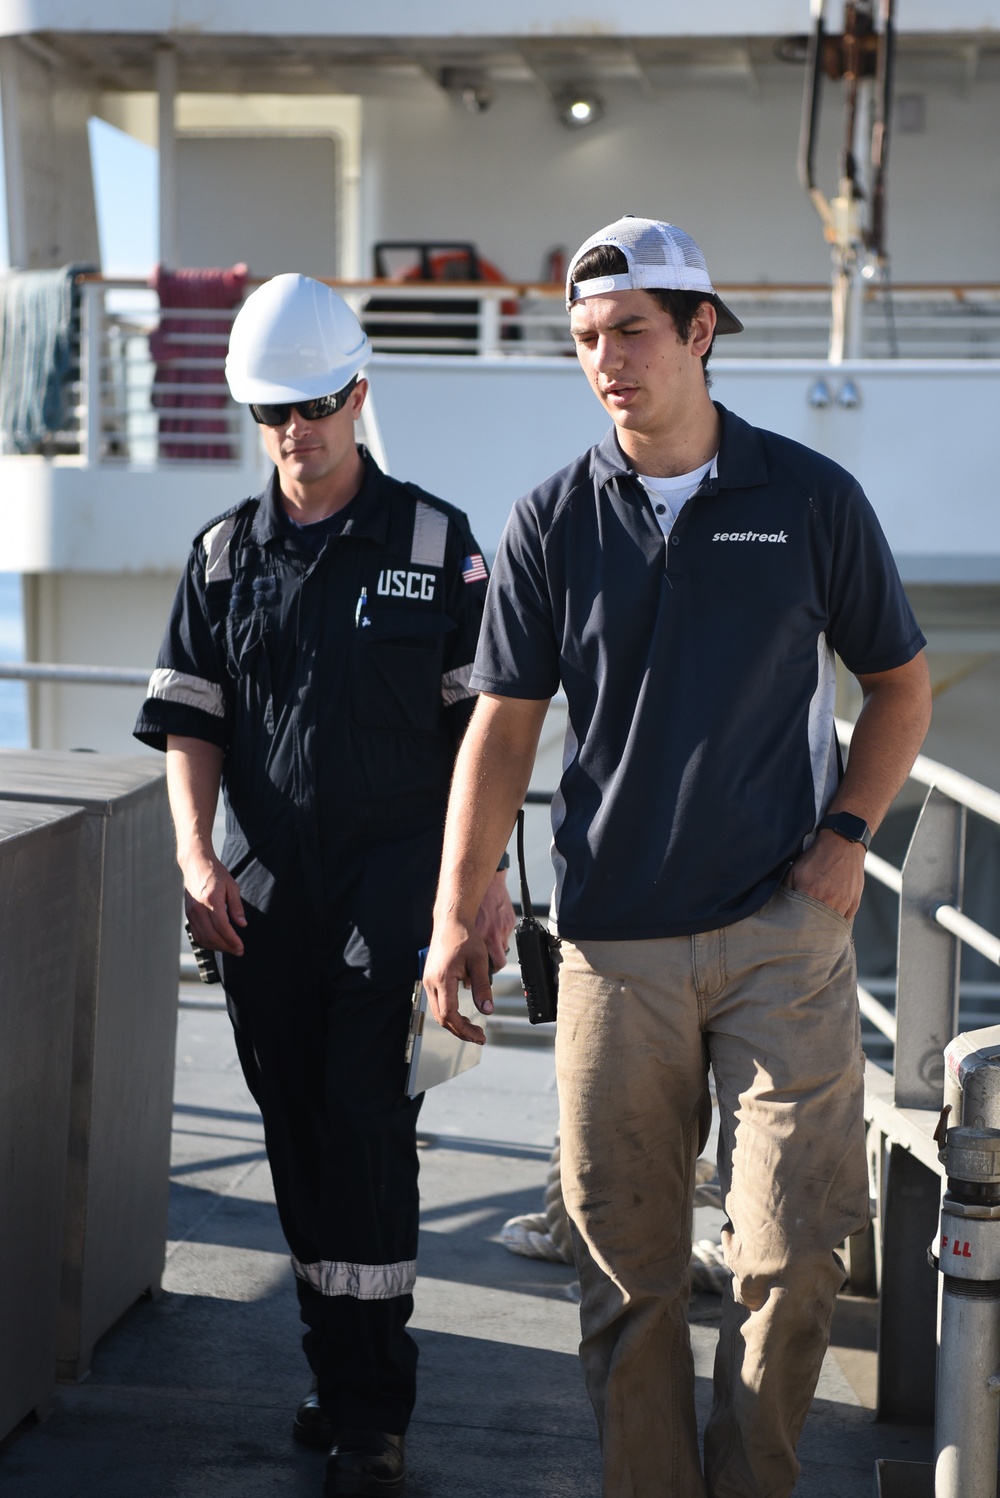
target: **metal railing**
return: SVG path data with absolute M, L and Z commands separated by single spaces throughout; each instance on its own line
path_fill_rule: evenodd
M 113 685 L 135 687 L 149 685 L 150 671 L 138 668 L 121 668 L 108 666 L 66 665 L 43 663 L 11 662 L 0 662 L 0 680 L 95 686 Z
M 943 1050 L 956 1033 L 959 1022 L 961 946 L 966 945 L 1000 968 L 1000 938 L 962 912 L 966 820 L 969 810 L 1000 828 L 1000 795 L 945 765 L 919 755 L 909 778 L 929 790 L 901 870 L 871 851 L 866 858 L 866 876 L 892 891 L 899 898 L 899 940 L 895 1011 L 891 1010 L 866 988 L 858 986 L 862 1016 L 893 1044 L 893 1101 L 900 1108 L 940 1109 L 943 1085 Z M 838 720 L 840 743 L 849 748 L 853 726 Z
M 901 870 L 872 852 L 866 859 L 866 876 L 892 891 L 898 898 L 898 954 L 894 1013 L 864 988 L 858 988 L 862 1015 L 893 1045 L 891 1070 L 867 1061 L 865 1112 L 873 1197 L 873 1230 L 850 1241 L 850 1256 L 853 1288 L 879 1293 L 877 1415 L 889 1421 L 930 1423 L 934 1417 L 938 1276 L 928 1261 L 928 1248 L 936 1233 L 943 1169 L 938 1151 L 945 1086 L 944 1050 L 960 1030 L 961 954 L 964 945 L 1000 967 L 1000 938 L 963 912 L 967 822 L 970 812 L 1000 829 L 1000 795 L 941 763 L 919 756 L 910 780 L 928 788 Z M 849 750 L 852 724 L 837 722 L 840 741 Z
M 572 353 L 562 288 L 544 284 L 500 286 L 480 283 L 369 283 L 335 283 L 364 320 L 376 352 L 463 353 L 496 359 L 518 355 L 541 358 L 560 357 Z M 866 358 L 1000 358 L 1000 286 L 929 286 L 873 287 L 864 298 L 862 356 Z M 720 293 L 745 324 L 745 332 L 737 339 L 719 339 L 714 358 L 826 358 L 830 341 L 831 295 L 828 286 L 720 286 Z
M 80 320 L 75 334 L 73 368 L 66 384 L 64 427 L 39 446 L 44 455 L 80 457 L 90 466 L 245 462 L 256 439 L 246 410 L 231 402 L 224 376 L 225 349 L 235 309 L 160 308 L 155 292 L 138 279 L 80 278 Z M 522 358 L 544 361 L 572 356 L 562 288 L 551 284 L 369 281 L 331 281 L 361 316 L 377 354 L 467 355 L 492 361 Z M 872 287 L 865 300 L 863 354 L 870 358 L 1000 358 L 1000 285 Z M 732 286 L 719 289 L 746 325 L 741 338 L 718 340 L 715 359 L 825 358 L 829 344 L 830 292 L 825 286 Z
M 90 466 L 125 463 L 144 467 L 180 461 L 242 461 L 249 430 L 247 412 L 231 401 L 224 375 L 225 354 L 235 309 L 159 308 L 157 295 L 140 281 L 83 276 L 79 283 L 79 315 L 70 335 L 70 373 L 64 384 L 62 426 L 38 444 L 41 455 L 80 457 Z
M 242 462 L 248 434 L 247 411 L 232 403 L 225 380 L 224 361 L 235 309 L 159 308 L 155 294 L 139 282 L 84 279 L 81 285 L 81 399 L 78 408 L 80 453 L 91 466 L 121 462 L 144 465 L 184 462 Z

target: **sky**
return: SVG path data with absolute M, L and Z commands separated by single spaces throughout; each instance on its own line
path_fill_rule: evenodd
M 102 265 L 105 274 L 138 274 L 145 277 L 157 260 L 158 216 L 157 178 L 157 152 L 97 118 L 90 120 L 90 137 Z M 6 196 L 3 181 L 3 155 L 0 149 L 0 269 L 8 266 Z
M 106 274 L 136 273 L 146 276 L 158 258 L 158 212 L 157 151 L 94 117 L 89 128 L 102 266 Z

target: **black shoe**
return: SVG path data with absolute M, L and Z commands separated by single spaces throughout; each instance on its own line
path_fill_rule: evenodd
M 293 1424 L 293 1438 L 302 1444 L 328 1451 L 336 1433 L 328 1418 L 321 1407 L 315 1381 L 297 1409 Z
M 351 1429 L 340 1431 L 334 1440 L 327 1462 L 324 1490 L 325 1498 L 397 1498 L 404 1493 L 405 1471 L 403 1452 L 403 1437 L 374 1431 Z

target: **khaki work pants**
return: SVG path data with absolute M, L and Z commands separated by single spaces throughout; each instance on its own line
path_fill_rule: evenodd
M 603 1447 L 605 1498 L 788 1498 L 800 1469 L 794 1452 L 827 1349 L 833 1307 L 845 1275 L 834 1248 L 868 1220 L 868 1186 L 863 1123 L 863 1070 L 853 945 L 848 921 L 812 897 L 781 887 L 759 912 L 731 926 L 690 937 L 628 941 L 562 942 L 556 1058 L 560 1101 L 562 1185 L 576 1243 L 581 1285 L 581 1360 Z M 702 1477 L 695 1418 L 693 1363 L 686 1317 L 693 1186 L 699 1119 L 709 1066 L 713 1069 L 720 1114 L 719 1174 L 727 1219 L 722 1238 L 733 1281 L 724 1303 Z

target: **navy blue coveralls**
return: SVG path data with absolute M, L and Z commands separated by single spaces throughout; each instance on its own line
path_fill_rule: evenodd
M 404 1053 L 418 950 L 427 943 L 454 752 L 472 710 L 470 676 L 486 590 L 485 568 L 464 514 L 438 499 L 387 477 L 366 453 L 363 488 L 336 518 L 305 529 L 292 525 L 281 506 L 277 481 L 209 525 L 195 541 L 134 734 L 162 750 L 170 733 L 221 745 L 227 832 L 221 859 L 239 884 L 247 918 L 243 958 L 223 957 L 223 977 L 243 1071 L 262 1113 L 280 1220 L 292 1253 L 309 1361 L 333 1425 L 404 1432 L 414 1402 L 417 1347 L 404 1329 L 412 1310 L 418 1226 L 416 1123 L 420 1100 L 406 1099 Z

